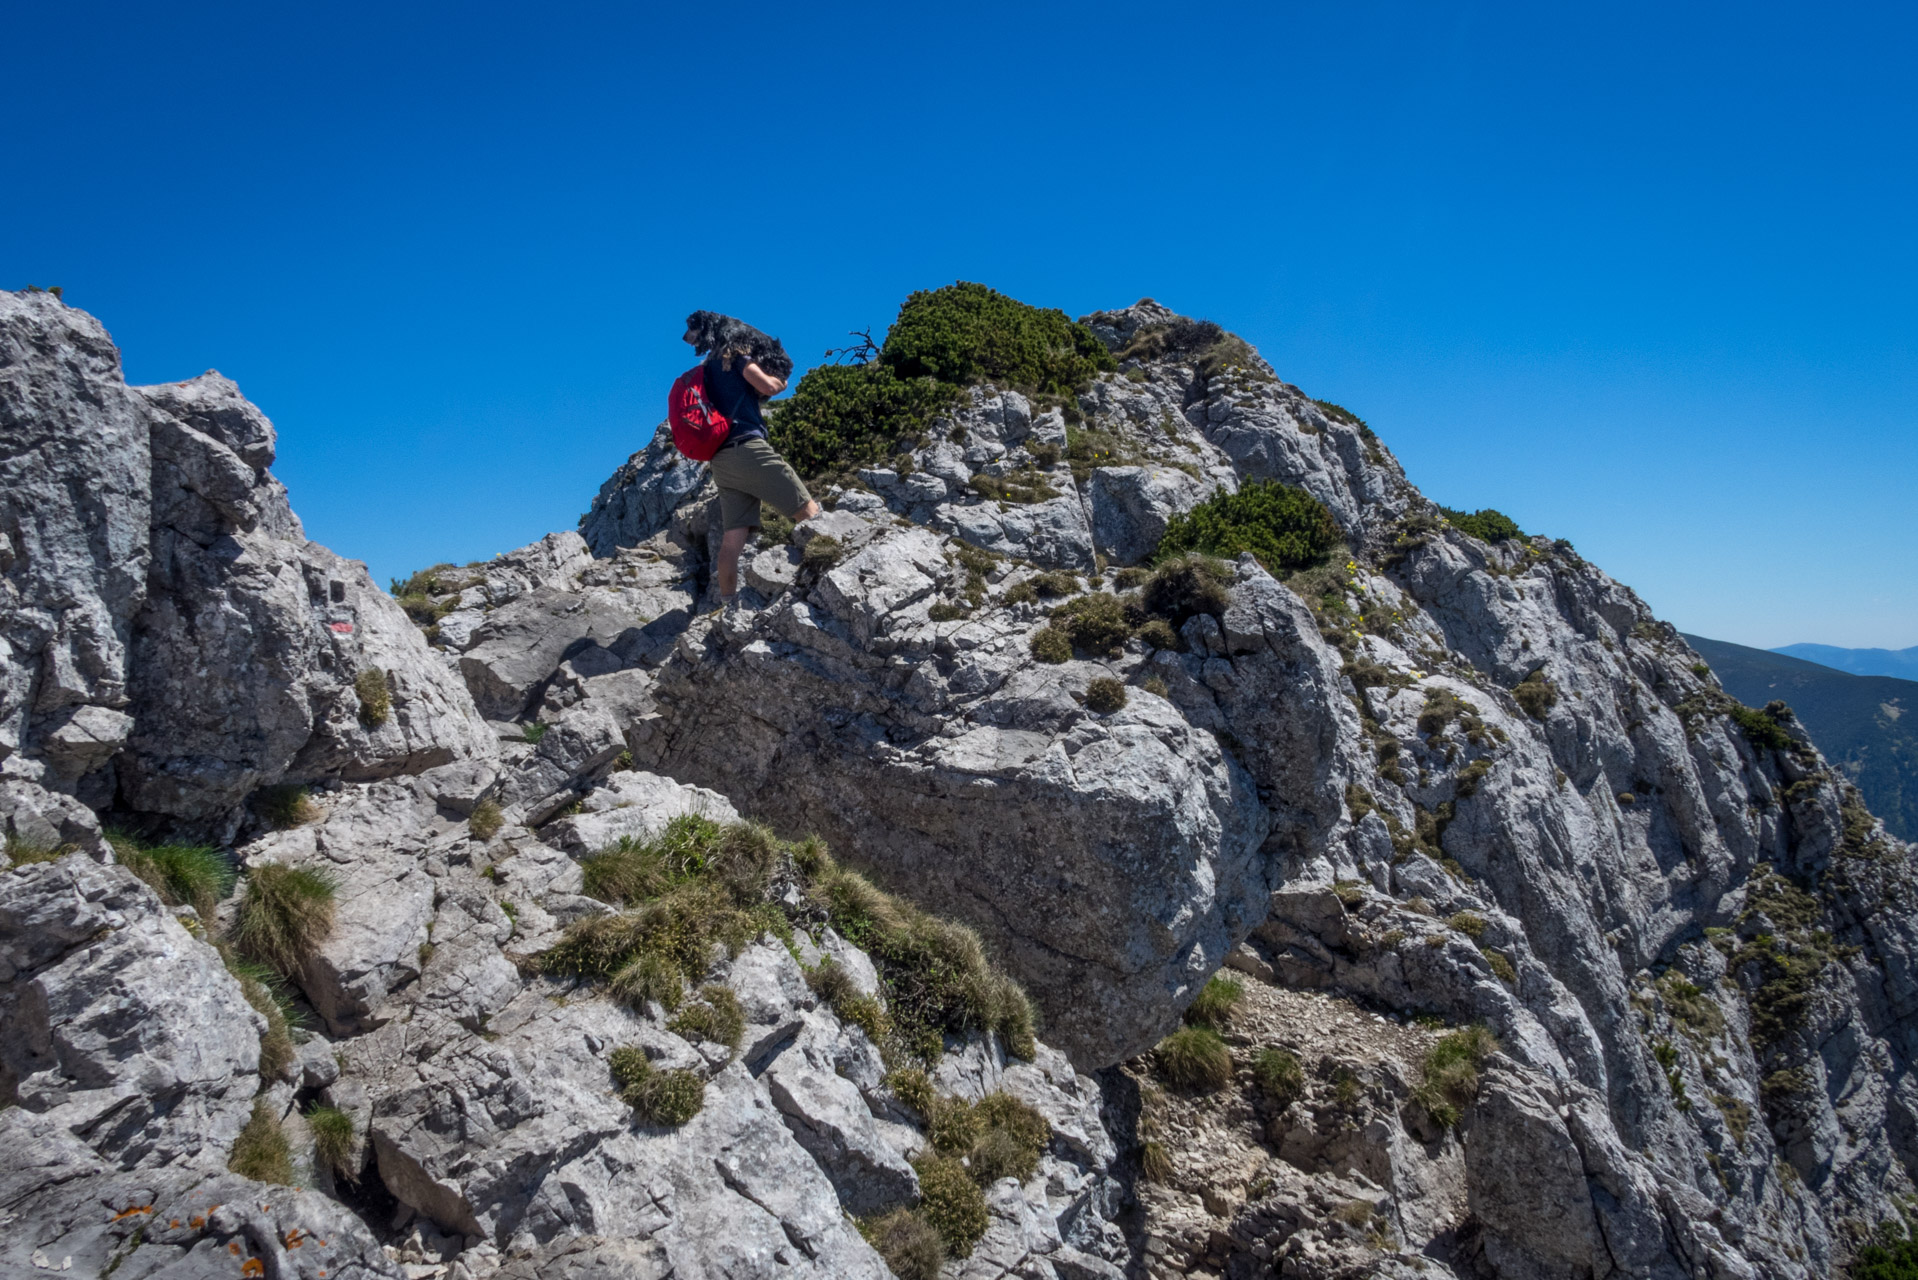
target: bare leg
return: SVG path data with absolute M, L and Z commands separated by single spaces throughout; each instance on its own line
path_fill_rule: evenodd
M 738 564 L 745 545 L 750 535 L 755 531 L 751 527 L 726 530 L 723 534 L 718 556 L 717 573 L 719 589 L 722 600 L 730 600 L 737 592 Z
M 812 518 L 820 514 L 821 510 L 820 504 L 815 500 L 809 500 L 806 504 L 790 517 L 796 523 Z

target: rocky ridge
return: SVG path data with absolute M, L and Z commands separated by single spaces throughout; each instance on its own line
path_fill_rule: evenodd
M 857 972 L 864 954 L 828 929 L 754 941 L 712 967 L 747 1016 L 739 1053 L 670 1031 L 664 1009 L 611 1002 L 526 962 L 607 905 L 584 894 L 578 859 L 692 811 L 823 836 L 837 854 L 923 906 L 970 923 L 1040 1002 L 1044 1040 L 1025 1061 L 992 1036 L 951 1037 L 931 1074 L 943 1095 L 1014 1094 L 1045 1116 L 1052 1135 L 1037 1173 L 989 1187 L 990 1229 L 949 1275 L 1827 1275 L 1911 1194 L 1911 852 L 1885 834 L 1782 709 L 1737 709 L 1675 632 L 1564 543 L 1481 539 L 1442 518 L 1364 423 L 1285 384 L 1243 343 L 1149 303 L 1087 319 L 1121 364 L 1064 406 L 976 386 L 939 430 L 831 491 L 827 515 L 752 549 L 740 604 L 710 612 L 711 486 L 659 436 L 608 480 L 579 529 L 432 581 L 406 615 L 356 567 L 307 542 L 271 474 L 272 427 L 217 374 L 164 388 L 128 389 L 98 324 L 44 296 L 0 295 L 0 423 L 6 437 L 10 683 L 0 766 L 12 850 L 76 848 L 0 877 L 8 1025 L 30 1029 L 6 1060 L 0 1144 L 37 1155 L 0 1195 L 14 1265 L 268 1266 L 303 1275 L 321 1238 L 348 1274 L 882 1275 L 884 1265 L 844 1217 L 911 1201 L 926 1131 L 887 1081 L 877 1045 L 804 980 L 830 951 Z M 256 1019 L 204 936 L 225 923 L 161 903 L 97 838 L 101 810 L 231 844 L 242 866 L 323 867 L 339 884 L 338 924 L 294 977 L 315 1029 L 279 1078 L 262 1079 Z M 1267 480 L 1303 488 L 1325 506 L 1347 546 L 1331 563 L 1275 578 L 1249 554 L 1179 629 L 1042 662 L 1030 645 L 1056 605 L 1127 586 L 1171 519 L 1216 492 Z M 261 1099 L 294 1133 L 315 1100 L 353 1116 L 355 1184 L 311 1164 L 297 1194 L 225 1174 L 225 1153 Z M 605 1055 L 622 1043 L 705 1079 L 706 1108 L 679 1130 L 637 1124 L 613 1093 Z M 1223 964 L 1246 990 L 1226 1016 L 1227 1079 L 1183 1085 L 1168 1041 Z M 1431 1083 L 1445 1029 L 1482 1023 L 1495 1038 L 1451 1116 Z M 312 789 L 307 820 L 272 831 L 255 797 L 281 781 Z M 1291 1054 L 1301 1080 L 1275 1092 L 1262 1052 Z M 1124 706 L 1093 709 L 1094 679 L 1122 682 Z M 382 722 L 359 681 L 372 668 L 391 697 Z

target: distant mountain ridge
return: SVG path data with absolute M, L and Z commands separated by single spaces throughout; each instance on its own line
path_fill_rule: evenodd
M 1709 663 L 1728 693 L 1754 708 L 1778 698 L 1789 704 L 1822 752 L 1851 779 L 1889 830 L 1907 840 L 1918 834 L 1918 681 L 1881 675 L 1852 674 L 1785 654 L 1689 635 L 1684 638 Z M 1793 648 L 1857 654 L 1892 653 L 1884 650 L 1843 650 L 1805 644 Z
M 1800 643 L 1777 648 L 1770 651 L 1855 675 L 1896 677 L 1908 680 L 1918 680 L 1918 646 L 1897 650 L 1878 648 L 1851 649 L 1820 644 Z

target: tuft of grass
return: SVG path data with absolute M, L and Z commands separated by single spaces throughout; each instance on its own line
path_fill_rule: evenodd
M 1033 633 L 1029 640 L 1029 649 L 1035 659 L 1048 664 L 1060 664 L 1070 661 L 1073 655 L 1071 638 L 1067 632 L 1049 625 Z
M 676 1011 L 683 1002 L 685 979 L 677 963 L 667 954 L 655 950 L 639 953 L 611 976 L 609 986 L 611 994 L 636 1009 L 642 1008 L 649 1002 L 656 1002 L 668 1011 Z
M 655 1069 L 641 1048 L 623 1045 L 609 1054 L 609 1065 L 621 1100 L 631 1107 L 642 1122 L 677 1128 L 692 1119 L 703 1106 L 704 1082 L 696 1072 L 680 1069 L 662 1071 Z
M 912 1163 L 920 1183 L 922 1198 L 920 1209 L 927 1221 L 938 1233 L 950 1255 L 959 1258 L 968 1257 L 987 1229 L 989 1222 L 984 1194 L 961 1161 L 954 1157 L 933 1153 L 921 1157 Z
M 1126 704 L 1128 698 L 1126 687 L 1121 681 L 1110 677 L 1098 677 L 1089 682 L 1086 694 L 1086 705 L 1089 710 L 1101 714 L 1109 714 L 1121 710 Z
M 802 553 L 801 560 L 804 567 L 822 573 L 837 565 L 843 557 L 845 549 L 842 543 L 831 535 L 822 534 L 808 541 Z
M 290 1033 L 298 1018 L 281 977 L 266 965 L 236 956 L 230 946 L 221 944 L 217 946 L 224 965 L 240 984 L 243 996 L 253 1008 L 265 1018 L 267 1026 L 260 1039 L 260 1076 L 266 1080 L 281 1079 L 298 1054 Z
M 669 1030 L 694 1043 L 704 1040 L 722 1044 L 737 1052 L 743 1035 L 745 1020 L 739 1001 L 732 990 L 721 984 L 713 983 L 701 987 L 698 1000 L 687 1005 L 668 1025 Z
M 536 745 L 541 742 L 551 726 L 545 722 L 536 719 L 522 729 L 522 740 L 527 743 Z
M 1526 714 L 1536 720 L 1543 720 L 1558 700 L 1558 692 L 1546 677 L 1542 667 L 1527 675 L 1512 691 L 1515 699 Z
M 929 1120 L 935 1104 L 935 1093 L 928 1077 L 923 1069 L 916 1067 L 897 1068 L 887 1073 L 882 1082 L 899 1101 Z
M 1124 606 L 1117 596 L 1104 592 L 1091 592 L 1077 597 L 1051 611 L 1053 625 L 1066 634 L 1072 645 L 1098 656 L 1115 657 L 1133 630 Z
M 354 690 L 360 703 L 359 718 L 364 726 L 374 728 L 386 723 L 391 713 L 391 694 L 386 673 L 379 667 L 361 669 L 354 678 Z
M 968 1154 L 972 1176 L 983 1186 L 1009 1175 L 1022 1184 L 1031 1179 L 1037 1171 L 1039 1160 L 1051 1138 L 1050 1124 L 1032 1106 L 1009 1094 L 997 1091 L 982 1099 L 972 1110 L 983 1128 Z
M 1190 554 L 1166 559 L 1154 569 L 1141 590 L 1140 601 L 1145 611 L 1167 621 L 1168 630 L 1175 629 L 1197 614 L 1223 615 L 1229 603 L 1228 588 L 1233 579 L 1233 570 L 1224 561 L 1205 555 Z M 1177 648 L 1176 642 L 1158 647 Z
M 1163 1185 L 1170 1182 L 1174 1169 L 1171 1159 L 1163 1143 L 1156 1140 L 1147 1140 L 1141 1146 L 1141 1167 L 1144 1177 L 1149 1181 Z
M 616 905 L 633 905 L 655 898 L 676 887 L 693 881 L 709 869 L 709 854 L 721 834 L 720 825 L 698 814 L 683 814 L 671 819 L 661 832 L 648 840 L 626 835 L 611 846 L 581 861 L 585 894 Z
M 279 1120 L 268 1107 L 265 1098 L 255 1100 L 250 1118 L 236 1139 L 228 1163 L 229 1170 L 244 1177 L 281 1185 L 291 1185 L 294 1177 L 290 1148 Z
M 897 1280 L 936 1280 L 947 1256 L 944 1242 L 938 1230 L 923 1211 L 901 1208 L 885 1214 L 860 1220 L 856 1223 L 862 1235 L 882 1257 Z
M 1281 1111 L 1305 1094 L 1305 1081 L 1303 1068 L 1296 1056 L 1286 1050 L 1268 1047 L 1259 1051 L 1252 1062 L 1252 1071 L 1255 1084 Z
M 338 883 L 328 871 L 267 863 L 249 870 L 244 879 L 244 889 L 229 936 L 239 952 L 291 977 L 333 930 Z
M 5 838 L 5 850 L 9 867 L 16 867 L 53 861 L 73 850 L 73 845 L 48 845 L 25 838 L 13 833 L 8 833 Z
M 1243 486 L 1236 494 L 1221 491 L 1189 511 L 1175 516 L 1168 522 L 1155 556 L 1161 559 L 1195 551 L 1228 559 L 1250 550 L 1271 574 L 1278 575 L 1324 563 L 1343 542 L 1343 534 L 1325 506 L 1305 490 L 1273 481 L 1256 481 Z
M 1231 1057 L 1223 1039 L 1211 1027 L 1189 1026 L 1174 1032 L 1159 1044 L 1154 1052 L 1160 1075 L 1175 1087 L 1194 1093 L 1216 1092 L 1230 1083 L 1232 1075 Z
M 1469 910 L 1458 912 L 1446 921 L 1449 927 L 1470 937 L 1476 941 L 1486 932 L 1488 926 L 1484 918 Z
M 1422 1064 L 1420 1082 L 1414 1087 L 1413 1097 L 1438 1124 L 1453 1128 L 1459 1123 L 1464 1108 L 1477 1098 L 1479 1080 L 1478 1070 L 1484 1060 L 1498 1049 L 1497 1041 L 1483 1025 L 1473 1025 L 1442 1037 L 1427 1054 Z
M 236 876 L 222 853 L 214 847 L 172 844 L 149 845 L 124 832 L 110 831 L 105 836 L 118 861 L 153 888 L 168 905 L 191 905 L 204 923 L 213 923 L 219 902 L 231 891 Z
M 490 841 L 502 827 L 504 819 L 502 808 L 494 798 L 486 797 L 477 803 L 468 819 L 468 826 L 471 834 L 482 841 Z
M 1482 946 L 1480 950 L 1495 974 L 1500 980 L 1509 985 L 1515 985 L 1518 975 L 1512 962 L 1503 952 Z
M 1163 618 L 1155 617 L 1149 619 L 1138 628 L 1134 635 L 1143 643 L 1152 648 L 1177 651 L 1181 648 L 1182 640 L 1178 632 Z
M 296 784 L 284 784 L 260 788 L 253 796 L 253 807 L 260 818 L 278 831 L 302 825 L 320 817 L 320 810 L 310 797 L 307 787 Z
M 358 1170 L 353 1167 L 354 1127 L 351 1116 L 338 1108 L 316 1104 L 305 1113 L 305 1119 L 314 1136 L 316 1160 L 345 1182 L 358 1182 Z
M 1243 984 L 1222 974 L 1213 974 L 1183 1016 L 1189 1025 L 1221 1030 L 1230 1020 L 1234 1010 L 1244 994 Z

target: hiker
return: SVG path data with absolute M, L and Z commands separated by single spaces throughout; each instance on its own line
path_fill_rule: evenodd
M 821 509 L 791 467 L 770 444 L 761 406 L 763 400 L 785 389 L 792 364 L 777 341 L 729 317 L 701 311 L 689 316 L 685 340 L 704 356 L 705 391 L 711 405 L 731 423 L 725 439 L 710 459 L 711 475 L 719 491 L 723 532 L 716 569 L 721 602 L 730 603 L 737 593 L 738 562 L 749 537 L 760 526 L 762 501 L 798 522 L 817 516 Z

